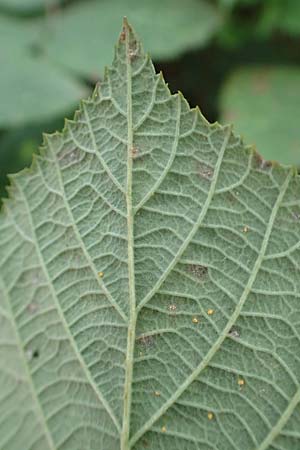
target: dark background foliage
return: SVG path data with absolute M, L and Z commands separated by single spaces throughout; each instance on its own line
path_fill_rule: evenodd
M 61 0 L 0 0 L 0 195 L 6 196 L 7 174 L 17 171 L 30 164 L 32 153 L 37 151 L 42 139 L 42 131 L 49 132 L 62 128 L 65 116 L 71 118 L 80 99 L 90 94 L 96 81 L 101 80 L 104 66 L 112 61 L 113 47 L 121 27 L 122 16 L 126 15 L 138 33 L 155 64 L 157 70 L 162 70 L 172 92 L 181 90 L 192 106 L 199 105 L 208 121 L 233 122 L 236 131 L 244 136 L 246 142 L 255 145 L 264 158 L 277 160 L 283 163 L 300 165 L 300 128 L 299 124 L 300 98 L 300 0 L 294 0 Z

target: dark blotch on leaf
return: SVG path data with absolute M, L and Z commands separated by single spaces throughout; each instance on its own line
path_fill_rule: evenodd
M 205 266 L 193 264 L 188 266 L 188 272 L 195 276 L 196 278 L 200 279 L 204 278 L 207 274 L 208 272 L 208 268 Z
M 40 355 L 39 350 L 37 350 L 37 349 L 33 351 L 32 356 L 33 358 L 37 359 L 39 356 Z
M 154 344 L 155 340 L 153 335 L 143 335 L 143 334 L 139 336 L 136 339 L 140 345 L 141 345 L 146 348 L 152 347 Z
M 238 339 L 240 337 L 240 333 L 238 329 L 234 327 L 232 327 L 229 332 L 228 334 L 230 337 Z
M 255 152 L 253 159 L 254 165 L 253 163 L 254 167 L 262 170 L 266 170 L 271 168 L 272 166 L 272 161 L 267 160 L 263 159 L 261 155 L 258 154 L 260 153 Z
M 131 152 L 132 150 L 132 158 L 135 159 L 138 157 L 139 153 L 139 151 L 137 147 L 133 146 Z

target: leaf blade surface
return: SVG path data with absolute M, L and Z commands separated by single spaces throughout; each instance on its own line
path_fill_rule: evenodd
M 268 164 L 232 133 L 231 127 L 208 123 L 197 109 L 191 110 L 181 94 L 171 95 L 161 76 L 156 74 L 135 35 L 125 21 L 112 66 L 90 100 L 83 102 L 73 121 L 67 122 L 63 133 L 46 136 L 42 153 L 36 157 L 32 168 L 12 177 L 11 199 L 5 201 L 0 223 L 1 371 L 0 405 L 4 413 L 0 426 L 0 448 L 7 450 L 48 448 L 68 450 L 82 448 L 89 450 L 170 449 L 296 449 L 299 442 L 299 293 L 299 181 L 294 170 Z M 20 404 L 16 423 L 11 419 Z M 36 432 L 29 433 L 28 422 Z

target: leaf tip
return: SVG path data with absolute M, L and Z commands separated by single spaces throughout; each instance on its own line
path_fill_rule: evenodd
M 131 28 L 129 24 L 127 16 L 124 16 L 123 19 L 123 27 L 124 29 L 128 29 L 130 30 Z
M 126 15 L 125 17 L 124 15 L 123 20 L 123 24 L 119 39 L 119 42 L 124 42 L 126 39 L 126 35 L 132 33 L 132 28 L 129 23 Z

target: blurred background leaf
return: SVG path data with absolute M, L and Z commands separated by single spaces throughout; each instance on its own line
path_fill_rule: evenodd
M 300 144 L 299 121 L 300 97 L 300 68 L 284 67 L 246 67 L 235 72 L 229 79 L 224 88 L 221 99 L 222 121 L 233 123 L 236 131 L 244 136 L 246 142 L 255 145 L 259 153 L 267 159 L 277 160 L 283 163 L 300 165 Z
M 6 9 L 6 10 L 18 13 L 28 13 L 33 12 L 38 10 L 42 10 L 46 7 L 50 7 L 54 5 L 57 5 L 61 2 L 58 0 L 0 0 L 0 8 Z
M 120 24 L 120 18 L 128 15 L 138 34 L 142 36 L 143 45 L 155 60 L 167 60 L 179 55 L 187 50 L 203 46 L 216 32 L 221 22 L 219 12 L 210 4 L 202 0 L 153 0 L 149 1 L 133 0 L 101 0 L 80 2 L 52 18 L 48 25 L 48 33 L 45 51 L 51 60 L 65 67 L 91 79 L 100 75 L 103 67 L 111 63 L 115 39 L 119 32 Z
M 297 128 L 298 107 L 300 96 L 299 80 L 300 60 L 300 0 L 153 0 L 149 1 L 133 0 L 0 0 L 0 196 L 5 195 L 6 175 L 30 164 L 32 152 L 37 151 L 43 130 L 49 132 L 62 128 L 64 116 L 72 117 L 80 98 L 85 97 L 91 92 L 96 81 L 101 80 L 103 66 L 111 63 L 113 46 L 120 28 L 122 17 L 126 15 L 134 26 L 155 63 L 157 70 L 163 70 L 172 91 L 182 90 L 192 106 L 199 105 L 208 120 L 234 121 L 237 130 L 267 158 L 300 165 L 300 132 Z M 255 84 L 264 72 L 268 73 L 268 87 L 263 93 L 255 94 Z
M 261 32 L 265 33 L 269 33 L 280 30 L 287 33 L 291 35 L 300 35 L 300 0 L 274 0 L 264 3 L 264 8 L 259 28 Z
M 35 152 L 41 143 L 42 139 L 42 133 L 47 132 L 52 132 L 63 127 L 63 120 L 56 119 L 52 122 L 43 123 L 33 126 L 26 126 L 12 129 L 1 133 L 0 140 L 0 197 L 4 197 L 6 193 L 5 187 L 8 183 L 7 174 L 19 171 L 26 166 L 30 165 L 32 157 L 32 153 Z
M 37 122 L 63 114 L 69 109 L 75 106 L 78 101 L 87 93 L 85 86 L 66 72 L 61 71 L 47 60 L 39 50 L 39 43 L 38 36 L 40 32 L 40 25 L 34 20 L 13 19 L 9 17 L 0 16 L 0 40 L 1 44 L 0 61 L 0 90 L 1 94 L 0 111 L 0 124 L 1 128 L 29 123 Z

